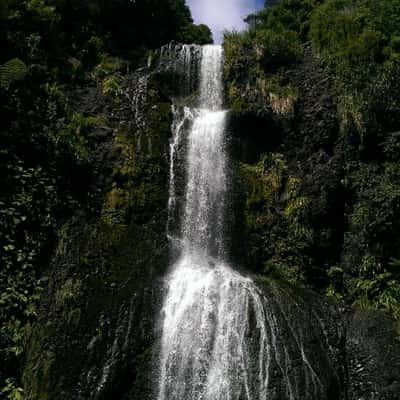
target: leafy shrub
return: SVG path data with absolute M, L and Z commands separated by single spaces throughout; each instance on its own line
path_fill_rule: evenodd
M 23 389 L 17 386 L 15 382 L 11 379 L 6 379 L 5 384 L 0 390 L 0 396 L 8 400 L 23 400 L 24 398 L 23 393 Z
M 207 25 L 201 24 L 199 25 L 189 24 L 182 28 L 181 32 L 177 35 L 177 40 L 182 43 L 188 43 L 193 44 L 191 43 L 202 45 L 213 43 L 213 39 L 211 30 Z
M 252 54 L 252 60 L 248 64 L 253 65 L 258 62 L 266 72 L 271 72 L 277 68 L 289 66 L 301 60 L 303 53 L 303 47 L 296 32 L 281 27 L 279 30 L 265 29 L 250 30 L 243 33 L 235 32 L 225 32 L 224 37 L 224 46 L 227 60 L 231 65 L 227 68 L 238 68 L 243 62 L 243 57 L 248 53 Z M 231 59 L 235 59 L 236 64 L 232 64 Z M 240 71 L 232 70 L 232 74 Z
M 104 80 L 102 85 L 103 93 L 104 94 L 106 95 L 110 95 L 116 98 L 122 94 L 120 82 L 118 78 L 114 76 L 110 76 Z
M 398 57 L 398 40 L 399 28 L 400 0 L 375 2 L 371 0 L 358 0 L 350 3 L 344 0 L 327 0 L 313 10 L 310 22 L 310 36 L 317 52 L 335 75 L 342 108 L 353 120 L 358 121 L 356 125 L 363 141 L 367 132 L 371 137 L 371 132 L 381 130 L 392 129 L 395 121 L 399 115 L 398 99 L 400 95 L 400 90 L 397 77 L 399 73 Z M 372 138 L 369 144 L 371 149 L 376 146 L 378 138 Z M 389 121 L 381 117 L 390 109 Z M 342 119 L 346 120 L 348 116 L 344 115 Z
M 287 66 L 297 62 L 303 57 L 303 47 L 296 32 L 283 28 L 279 30 L 268 29 L 255 31 L 254 38 L 254 43 L 263 54 L 262 57 L 262 62 L 266 69 L 271 68 L 275 68 L 283 66 Z
M 400 168 L 398 163 L 386 163 L 382 172 L 379 166 L 369 165 L 362 165 L 351 174 L 345 183 L 355 192 L 356 200 L 349 218 L 350 226 L 345 238 L 344 271 L 347 276 L 345 290 L 357 304 L 379 308 L 385 308 L 397 313 L 400 311 L 400 271 L 396 261 L 400 256 L 400 243 L 397 233 L 400 229 Z
M 297 55 L 291 52 L 287 53 L 283 48 L 288 43 L 279 35 L 271 35 L 265 31 L 256 32 L 252 31 L 242 33 L 234 32 L 225 32 L 224 46 L 225 54 L 224 72 L 227 83 L 227 93 L 228 101 L 233 112 L 239 115 L 254 112 L 260 115 L 271 111 L 280 116 L 287 116 L 292 114 L 297 96 L 297 92 L 287 80 L 282 72 L 283 69 L 299 59 L 302 48 L 295 43 L 291 48 L 298 50 Z M 271 47 L 267 46 L 269 42 Z
M 24 79 L 28 72 L 27 66 L 18 58 L 15 58 L 11 60 L 0 66 L 0 89 L 7 90 L 12 83 L 20 80 Z
M 246 234 L 249 250 L 248 256 L 251 267 L 263 272 L 275 275 L 279 278 L 294 283 L 301 283 L 305 281 L 306 266 L 310 266 L 310 259 L 306 252 L 312 244 L 313 238 L 313 232 L 308 221 L 308 210 L 309 200 L 300 193 L 300 180 L 293 176 L 288 176 L 288 169 L 286 161 L 283 155 L 278 153 L 264 155 L 256 165 L 241 164 L 241 176 L 244 182 L 245 206 L 244 210 Z
M 94 69 L 91 74 L 91 78 L 95 80 L 101 80 L 110 75 L 116 73 L 121 70 L 125 67 L 126 68 L 128 64 L 123 60 L 121 58 L 109 56 L 104 54 L 101 61 Z
M 364 308 L 371 308 L 387 310 L 393 313 L 396 318 L 400 318 L 400 270 L 395 262 L 390 263 L 389 268 L 384 268 L 373 256 L 367 255 L 363 259 L 359 269 L 359 276 L 350 279 L 346 286 L 350 295 L 354 299 L 356 304 Z

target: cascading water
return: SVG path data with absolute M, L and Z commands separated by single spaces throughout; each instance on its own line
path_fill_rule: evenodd
M 225 129 L 227 113 L 223 108 L 223 95 L 222 78 L 223 52 L 220 46 L 204 46 L 202 50 L 199 103 L 199 109 L 185 109 L 179 121 L 177 111 L 171 150 L 171 174 L 170 207 L 176 206 L 174 154 L 185 132 L 185 121 L 192 120 L 191 127 L 188 131 L 185 168 L 186 174 L 186 188 L 184 196 L 183 215 L 178 239 L 180 254 L 167 279 L 167 292 L 162 311 L 162 328 L 158 400 L 218 400 L 267 399 L 271 391 L 271 376 L 279 374 L 284 382 L 286 398 L 292 400 L 300 399 L 299 379 L 290 377 L 290 356 L 288 348 L 279 343 L 280 330 L 274 313 L 252 279 L 243 276 L 228 266 L 224 242 L 224 219 L 227 190 L 227 165 Z M 296 357 L 303 362 L 305 388 L 311 388 L 317 399 L 322 399 L 319 379 L 299 342 L 296 346 Z M 298 336 L 294 328 L 290 327 L 293 338 Z

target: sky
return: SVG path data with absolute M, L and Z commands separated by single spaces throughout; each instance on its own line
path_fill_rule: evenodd
M 187 0 L 187 4 L 190 6 L 194 20 L 198 24 L 202 23 L 208 25 L 213 32 L 215 42 L 219 44 L 222 40 L 222 31 L 225 29 L 233 29 L 242 30 L 245 26 L 243 20 L 247 15 L 263 7 L 264 0 Z

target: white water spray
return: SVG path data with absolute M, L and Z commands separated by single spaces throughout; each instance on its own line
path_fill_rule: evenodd
M 202 50 L 199 104 L 199 109 L 185 110 L 182 121 L 175 121 L 173 139 L 171 145 L 171 164 L 175 159 L 175 152 L 184 132 L 185 119 L 192 118 L 192 126 L 187 135 L 186 186 L 180 235 L 180 255 L 167 278 L 167 292 L 162 311 L 162 329 L 158 400 L 267 400 L 269 393 L 273 366 L 278 368 L 285 381 L 287 399 L 296 400 L 297 384 L 290 379 L 288 370 L 289 354 L 278 342 L 279 328 L 274 314 L 252 280 L 239 274 L 227 264 L 224 243 L 224 218 L 227 189 L 226 122 L 227 113 L 222 109 L 223 101 L 222 72 L 223 52 L 220 46 L 205 46 Z M 170 207 L 176 205 L 174 165 L 171 165 Z

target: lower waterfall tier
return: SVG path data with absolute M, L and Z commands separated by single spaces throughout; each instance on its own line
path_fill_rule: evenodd
M 251 278 L 244 277 L 227 265 L 199 254 L 184 254 L 174 267 L 168 281 L 168 294 L 164 303 L 161 352 L 160 400 L 260 400 L 276 398 L 277 393 L 289 400 L 327 398 L 328 391 L 335 387 L 339 396 L 342 371 L 335 363 L 339 357 L 330 346 L 332 332 L 327 331 L 327 322 L 320 311 L 310 309 L 298 299 L 294 299 L 290 291 L 271 283 L 264 282 L 264 294 Z M 335 332 L 339 338 L 342 332 Z

